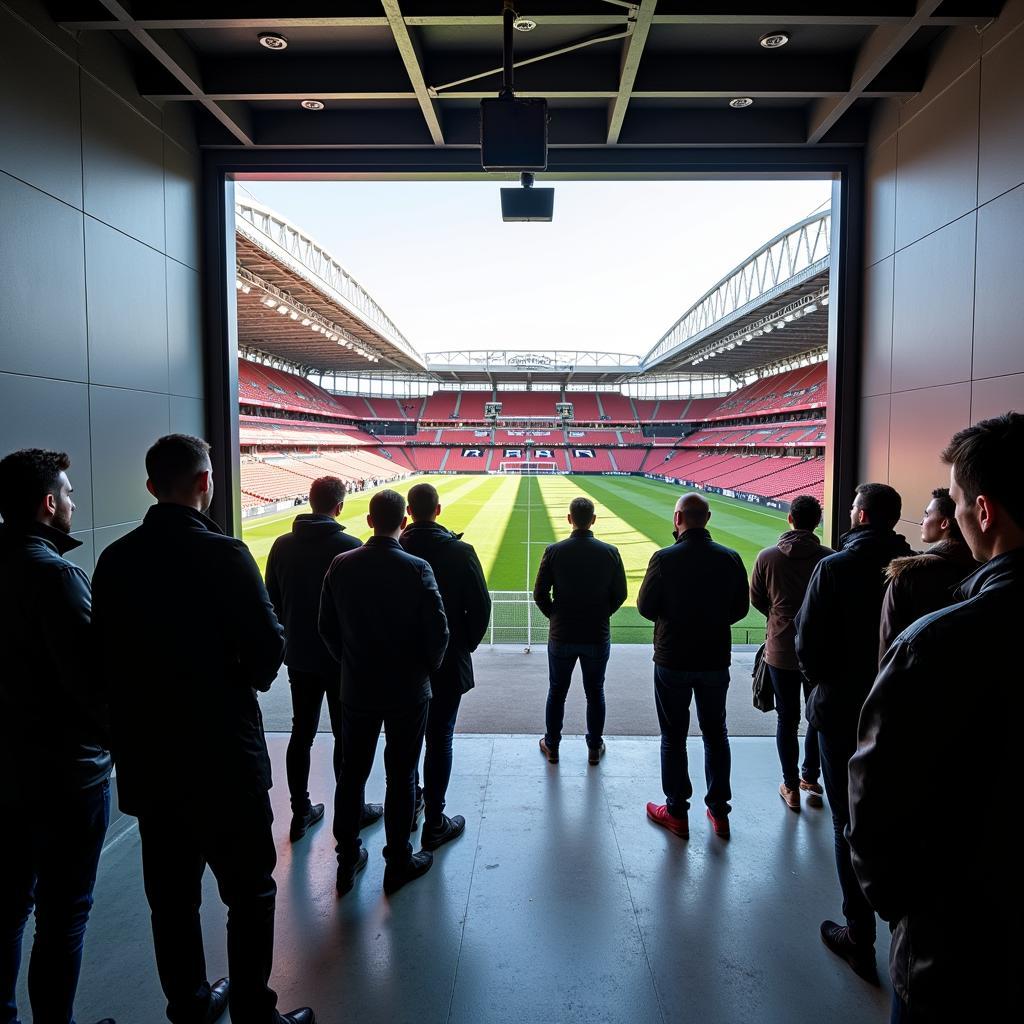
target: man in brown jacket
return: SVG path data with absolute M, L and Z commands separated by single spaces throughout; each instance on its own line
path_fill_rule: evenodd
M 777 713 L 777 749 L 783 773 L 779 794 L 792 810 L 800 811 L 800 790 L 807 791 L 820 804 L 822 789 L 819 783 L 820 761 L 816 728 L 809 724 L 805 739 L 803 768 L 798 774 L 799 741 L 798 732 L 801 716 L 801 688 L 809 696 L 808 682 L 801 673 L 795 651 L 795 618 L 801 606 L 810 578 L 817 563 L 833 551 L 819 542 L 814 532 L 823 517 L 820 503 L 813 496 L 801 495 L 792 500 L 788 521 L 792 529 L 780 536 L 778 544 L 762 551 L 757 557 L 751 577 L 750 603 L 767 617 L 765 659 L 774 690 Z
M 885 571 L 889 583 L 881 611 L 879 661 L 883 658 L 895 638 L 917 619 L 954 603 L 954 592 L 959 583 L 979 567 L 965 541 L 955 518 L 956 506 L 947 487 L 933 490 L 921 524 L 921 540 L 930 546 L 924 554 L 895 558 Z

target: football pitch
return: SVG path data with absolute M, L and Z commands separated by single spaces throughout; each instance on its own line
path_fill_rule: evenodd
M 619 548 L 627 572 L 628 598 L 612 621 L 614 643 L 650 643 L 653 625 L 636 612 L 636 597 L 652 552 L 672 542 L 672 510 L 682 488 L 641 477 L 589 476 L 546 476 L 426 475 L 399 482 L 397 489 L 404 494 L 415 482 L 430 481 L 438 490 L 442 507 L 441 524 L 459 533 L 476 548 L 491 591 L 530 591 L 544 547 L 570 533 L 566 517 L 570 500 L 581 495 L 591 498 L 596 508 L 595 536 Z M 706 495 L 714 510 L 709 527 L 714 539 L 738 551 L 749 573 L 757 553 L 787 529 L 785 514 L 715 495 Z M 300 508 L 243 523 L 243 536 L 262 570 L 274 538 L 289 530 L 294 515 L 309 508 Z M 365 520 L 371 491 L 348 497 L 340 521 L 348 531 L 363 540 L 371 534 Z M 760 643 L 764 637 L 764 618 L 754 610 L 733 631 L 734 643 Z M 700 601 L 699 582 L 695 580 L 694 601 Z

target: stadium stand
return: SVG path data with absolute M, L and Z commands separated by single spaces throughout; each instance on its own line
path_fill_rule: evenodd
M 464 422 L 484 421 L 485 404 L 493 399 L 490 391 L 467 391 L 461 393 L 461 399 L 459 405 L 457 419 Z
M 437 391 L 427 398 L 420 415 L 420 419 L 427 422 L 448 420 L 456 418 L 456 409 L 460 392 L 453 391 Z
M 560 400 L 558 391 L 523 391 L 501 390 L 497 392 L 497 399 L 502 405 L 500 419 L 523 419 L 538 418 L 553 419 L 556 415 L 555 405 Z M 596 411 L 596 400 L 594 406 Z
M 573 419 L 578 422 L 595 422 L 602 419 L 602 413 L 598 401 L 598 396 L 596 392 L 578 392 L 566 391 L 564 400 L 573 404 Z
M 602 418 L 614 423 L 637 423 L 637 415 L 628 396 L 615 392 L 602 391 L 598 393 L 598 398 L 604 413 Z
M 622 472 L 640 472 L 642 466 L 648 455 L 648 449 L 635 447 L 615 449 L 612 454 L 618 470 Z

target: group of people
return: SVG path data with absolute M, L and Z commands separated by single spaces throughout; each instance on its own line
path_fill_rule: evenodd
M 272 547 L 263 579 L 248 549 L 206 517 L 213 491 L 209 445 L 185 434 L 158 439 L 146 456 L 147 487 L 155 499 L 141 526 L 106 547 L 90 579 L 70 561 L 73 496 L 66 454 L 30 448 L 0 459 L 0 646 L 8 663 L 0 681 L 0 801 L 9 827 L 0 846 L 0 1024 L 14 1024 L 23 930 L 34 908 L 36 928 L 27 983 L 35 1020 L 70 1024 L 88 914 L 109 815 L 112 751 L 120 808 L 138 819 L 146 894 L 167 1018 L 177 1024 L 215 1021 L 229 1005 L 233 1019 L 248 1024 L 314 1024 L 311 1007 L 280 1013 L 272 987 L 275 895 L 270 765 L 257 698 L 286 662 L 294 706 L 286 759 L 293 843 L 325 815 L 309 794 L 310 754 L 325 696 L 334 737 L 337 895 L 349 893 L 368 858 L 359 832 L 384 816 L 384 889 L 389 895 L 430 870 L 434 850 L 464 834 L 465 818 L 444 813 L 461 697 L 474 686 L 472 656 L 488 625 L 491 601 L 474 548 L 441 525 L 438 493 L 428 482 L 371 496 L 365 545 L 339 525 L 346 487 L 330 476 L 311 485 L 310 507 Z M 641 614 L 654 622 L 655 702 L 660 725 L 663 802 L 647 804 L 649 820 L 685 838 L 692 795 L 685 745 L 693 702 L 705 746 L 706 813 L 716 837 L 729 838 L 732 794 L 726 713 L 733 626 L 754 606 L 768 617 L 765 657 L 775 697 L 782 800 L 794 811 L 825 793 L 831 807 L 844 922 L 823 922 L 822 941 L 863 977 L 873 977 L 876 914 L 892 927 L 893 1020 L 904 1024 L 959 1019 L 966 1001 L 978 1019 L 993 1019 L 1020 1001 L 1021 881 L 1002 832 L 1002 786 L 1012 781 L 1011 751 L 1021 705 L 1011 633 L 1024 608 L 1024 415 L 1008 414 L 958 432 L 943 453 L 951 486 L 934 492 L 921 525 L 927 552 L 915 555 L 898 532 L 901 498 L 888 484 L 861 484 L 837 552 L 817 542 L 821 504 L 806 495 L 791 502 L 790 531 L 758 556 L 749 581 L 740 554 L 711 539 L 711 508 L 700 493 L 681 496 L 673 512 L 674 543 L 653 554 L 636 601 Z M 609 619 L 627 598 L 626 577 L 618 550 L 594 537 L 595 506 L 579 497 L 569 506 L 570 537 L 545 549 L 533 594 L 551 624 L 543 756 L 558 761 L 566 696 L 578 661 L 587 698 L 587 748 L 592 766 L 604 757 L 604 678 L 610 651 Z M 229 979 L 208 980 L 199 914 L 205 866 L 210 866 L 228 910 Z M 384 727 L 385 805 L 366 802 L 366 787 Z M 803 694 L 810 722 L 801 766 L 798 735 Z M 423 815 L 418 852 L 409 842 Z

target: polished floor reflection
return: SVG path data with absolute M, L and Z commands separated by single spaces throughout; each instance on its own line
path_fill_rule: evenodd
M 818 922 L 839 913 L 828 808 L 790 812 L 779 799 L 775 741 L 765 738 L 733 739 L 734 836 L 727 844 L 711 835 L 700 804 L 690 812 L 691 838 L 685 843 L 645 820 L 644 801 L 660 797 L 657 739 L 609 738 L 607 757 L 599 768 L 588 768 L 582 738 L 565 737 L 558 766 L 547 765 L 531 736 L 458 736 L 448 811 L 468 817 L 467 835 L 437 853 L 431 873 L 387 900 L 381 892 L 383 830 L 380 824 L 364 833 L 371 861 L 350 895 L 336 900 L 330 816 L 294 848 L 287 842 L 288 808 L 283 766 L 286 737 L 269 737 L 278 785 L 273 792 L 279 849 L 276 984 L 284 1010 L 303 1003 L 314 1005 L 323 1024 L 533 1024 L 537 1022 L 662 1022 L 815 1024 L 826 1019 L 852 1024 L 887 1020 L 888 990 L 866 986 L 821 946 Z M 121 1024 L 159 1024 L 164 1020 L 142 889 L 137 829 L 129 818 L 113 825 L 100 873 L 76 1016 L 83 1024 L 110 1014 Z M 204 914 L 211 979 L 225 972 L 223 912 L 210 877 Z M 313 799 L 329 802 L 329 736 L 320 735 L 314 749 Z M 379 752 L 367 799 L 383 797 L 383 772 Z M 879 971 L 885 976 L 887 928 L 880 928 Z M 700 741 L 690 740 L 691 765 L 701 770 Z

